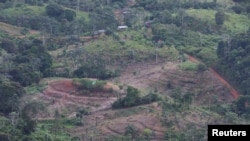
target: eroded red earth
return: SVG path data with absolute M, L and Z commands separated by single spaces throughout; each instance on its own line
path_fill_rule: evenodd
M 209 71 L 212 72 L 215 77 L 229 89 L 233 97 L 236 99 L 238 98 L 240 94 L 239 93 L 239 92 L 230 85 L 229 82 L 228 82 L 216 72 L 213 68 L 209 68 Z M 200 62 L 198 59 L 192 56 L 189 56 L 189 60 L 196 63 Z

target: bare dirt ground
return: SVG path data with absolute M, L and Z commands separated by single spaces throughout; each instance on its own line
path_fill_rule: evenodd
M 21 35 L 20 32 L 20 28 L 19 28 L 15 26 L 10 25 L 2 22 L 0 22 L 0 29 L 5 32 L 12 36 L 20 36 Z
M 25 36 L 26 35 L 22 35 L 21 32 L 22 28 L 20 27 L 14 26 L 9 24 L 3 23 L 5 22 L 0 22 L 0 30 L 1 30 L 12 36 L 14 36 L 20 38 L 24 38 Z M 41 33 L 38 31 L 33 30 L 29 30 L 28 35 L 37 35 Z
M 172 90 L 180 88 L 184 93 L 189 92 L 194 93 L 196 98 L 195 100 L 195 104 L 204 104 L 208 103 L 206 98 L 213 97 L 217 97 L 217 102 L 230 102 L 235 99 L 230 93 L 230 89 L 225 85 L 218 80 L 217 76 L 210 69 L 204 72 L 188 71 L 181 70 L 178 66 L 179 62 L 168 62 L 160 64 L 154 64 L 154 63 L 142 65 L 143 64 L 137 65 L 132 65 L 128 66 L 126 70 L 122 73 L 120 77 L 116 79 L 119 83 L 132 86 L 142 90 L 146 93 L 151 91 L 160 93 L 164 95 L 171 95 Z
M 69 118 L 74 118 L 76 113 L 76 109 L 83 107 L 88 109 L 91 111 L 91 115 L 84 116 L 84 125 L 76 128 L 71 131 L 71 136 L 77 136 L 82 137 L 82 140 L 89 138 L 92 134 L 96 135 L 95 140 L 103 140 L 105 136 L 112 135 L 124 135 L 125 129 L 128 125 L 134 125 L 142 135 L 145 129 L 148 129 L 154 133 L 152 140 L 158 140 L 164 137 L 165 130 L 162 126 L 160 121 L 159 116 L 161 109 L 157 103 L 154 103 L 147 105 L 119 110 L 112 110 L 111 105 L 117 98 L 115 95 L 102 93 L 106 96 L 100 96 L 100 93 L 89 96 L 83 96 L 78 94 L 77 88 L 73 85 L 71 79 L 59 78 L 61 79 L 43 80 L 47 82 L 47 88 L 41 93 L 35 96 L 33 99 L 43 101 L 46 103 L 47 108 L 47 112 L 39 115 L 39 120 L 44 120 L 53 119 L 55 110 L 58 110 L 60 114 L 65 114 Z M 116 92 L 122 92 L 117 85 L 111 83 L 107 83 L 104 87 L 106 90 L 111 88 Z M 151 108 L 151 112 L 149 111 Z
M 117 99 L 115 95 L 113 94 L 105 93 L 104 92 L 102 96 L 93 94 L 90 96 L 78 95 L 77 93 L 77 89 L 76 87 L 72 85 L 72 80 L 70 79 L 54 79 L 56 80 L 51 80 L 47 81 L 48 85 L 46 89 L 41 93 L 37 95 L 34 99 L 37 99 L 45 101 L 47 105 L 48 113 L 43 117 L 48 118 L 53 118 L 55 109 L 59 110 L 59 112 L 63 113 L 63 112 L 69 116 L 75 115 L 76 109 L 83 108 L 89 109 L 88 110 L 93 113 L 104 110 L 109 109 L 111 108 L 111 104 Z M 104 87 L 110 88 L 114 88 L 114 91 L 118 90 L 118 86 L 113 85 L 109 83 Z M 40 118 L 42 118 L 41 115 Z
M 88 140 L 91 138 L 97 141 L 103 141 L 105 137 L 112 135 L 124 135 L 125 129 L 128 125 L 132 125 L 136 127 L 141 135 L 147 129 L 153 132 L 155 136 L 150 136 L 151 140 L 156 141 L 162 140 L 166 131 L 161 122 L 161 107 L 157 102 L 151 104 L 118 110 L 112 110 L 111 105 L 117 98 L 116 94 L 106 93 L 97 93 L 90 96 L 79 95 L 77 88 L 73 85 L 71 79 L 62 78 L 60 79 L 43 80 L 48 84 L 46 89 L 41 93 L 35 96 L 34 98 L 45 102 L 48 108 L 46 113 L 39 115 L 39 119 L 54 119 L 54 111 L 57 109 L 61 115 L 62 114 L 69 118 L 74 118 L 78 108 L 88 108 L 92 115 L 86 115 L 83 117 L 84 125 L 74 128 L 70 132 L 71 136 L 77 136 L 81 138 L 81 140 Z M 190 92 L 195 94 L 193 105 L 199 105 L 231 102 L 235 99 L 230 93 L 230 89 L 221 82 L 210 69 L 204 72 L 186 71 L 181 70 L 178 66 L 179 62 L 166 62 L 164 63 L 147 63 L 131 64 L 122 72 L 120 77 L 115 78 L 105 85 L 106 89 L 112 88 L 116 92 L 121 92 L 119 87 L 114 84 L 124 85 L 123 91 L 129 85 L 137 88 L 141 90 L 141 95 L 146 94 L 151 91 L 167 96 L 171 95 L 173 90 L 180 88 L 183 93 Z M 194 112 L 193 115 L 188 114 L 184 120 L 180 115 L 171 118 L 176 120 L 178 123 L 185 122 L 193 123 L 196 117 L 201 122 L 206 122 L 199 118 L 199 115 Z
M 144 129 L 148 129 L 154 133 L 155 134 L 151 137 L 150 137 L 152 141 L 161 140 L 164 138 L 165 128 L 163 127 L 161 122 L 159 118 L 159 115 L 161 111 L 157 111 L 156 108 L 160 108 L 159 107 L 156 103 L 151 104 L 137 107 L 129 108 L 118 110 L 109 110 L 96 113 L 94 115 L 85 117 L 84 120 L 85 121 L 84 126 L 79 127 L 72 130 L 71 135 L 73 136 L 77 136 L 82 137 L 82 140 L 86 140 L 93 134 L 95 135 L 94 140 L 101 141 L 105 139 L 103 138 L 112 135 L 123 136 L 126 128 L 129 125 L 133 125 L 138 130 L 139 134 L 144 134 L 142 133 L 146 130 Z M 155 111 L 153 112 L 148 110 L 150 109 L 154 109 Z

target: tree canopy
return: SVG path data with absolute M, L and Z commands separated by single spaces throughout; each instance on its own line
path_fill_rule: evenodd
M 250 55 L 249 57 L 250 51 L 250 31 L 249 29 L 247 33 L 237 35 L 230 40 L 232 41 L 223 41 L 219 42 L 217 50 L 217 54 L 220 59 L 219 65 L 221 65 L 218 67 L 222 74 L 226 74 L 224 75 L 231 80 L 235 85 L 239 87 L 240 90 L 243 95 L 250 95 Z
M 13 111 L 18 111 L 18 101 L 20 97 L 24 94 L 24 91 L 20 84 L 15 82 L 11 81 L 0 80 L 0 112 L 7 114 Z

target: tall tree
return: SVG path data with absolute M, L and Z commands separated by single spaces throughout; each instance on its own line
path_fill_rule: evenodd
M 226 18 L 226 16 L 224 12 L 220 10 L 215 14 L 215 21 L 217 25 L 223 25 Z
M 16 111 L 18 109 L 18 105 L 19 101 L 18 102 L 19 97 L 21 97 L 24 93 L 24 91 L 22 87 L 18 83 L 9 81 L 1 80 L 0 81 L 0 112 L 2 112 L 6 114 L 11 113 L 9 112 Z
M 217 55 L 220 59 L 221 58 L 225 57 L 225 53 L 226 43 L 224 41 L 220 41 L 218 44 L 217 51 Z
M 64 11 L 62 7 L 60 5 L 54 4 L 50 4 L 46 6 L 46 14 L 47 12 L 48 16 L 53 17 L 58 17 L 62 15 Z

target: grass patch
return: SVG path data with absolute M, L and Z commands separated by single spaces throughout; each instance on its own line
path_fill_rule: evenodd
M 85 46 L 86 51 L 90 54 L 100 54 L 103 56 L 108 57 L 109 60 L 113 60 L 120 61 L 129 60 L 140 61 L 147 60 L 155 58 L 155 46 L 152 44 L 151 39 L 144 39 L 142 31 L 125 31 L 123 32 L 118 32 L 116 35 L 117 39 L 115 39 L 111 36 L 106 36 L 97 40 L 94 41 L 96 42 L 91 42 L 86 45 Z M 176 57 L 178 53 L 178 51 L 174 48 L 168 47 L 164 47 L 162 48 L 158 48 L 158 56 L 159 58 L 163 58 L 171 60 L 177 59 Z
M 226 13 L 226 14 L 228 17 L 229 18 L 225 21 L 224 26 L 231 32 L 235 33 L 239 33 L 246 32 L 250 26 L 250 19 L 245 15 L 238 14 L 234 13 Z
M 245 15 L 238 14 L 234 13 L 225 12 L 225 13 L 227 17 L 223 25 L 228 31 L 235 34 L 236 33 L 246 32 L 248 30 L 250 23 L 250 22 L 249 18 Z M 216 25 L 215 20 L 215 15 L 217 11 L 216 10 L 206 9 L 190 9 L 186 11 L 190 16 L 195 17 L 211 24 Z
M 84 46 L 79 47 L 75 47 L 70 45 L 70 49 L 65 48 L 66 52 L 65 54 L 62 53 L 63 48 L 57 49 L 50 52 L 54 59 L 53 68 L 57 68 L 59 67 L 71 69 L 74 68 L 72 61 L 72 56 L 67 52 L 78 52 L 77 49 L 81 48 L 84 52 L 79 53 L 77 57 L 73 57 L 77 60 L 73 63 L 79 63 L 78 66 L 82 66 L 84 58 L 86 58 L 85 61 L 91 58 L 96 58 L 96 56 L 101 56 L 101 58 L 105 63 L 106 66 L 114 69 L 118 68 L 119 70 L 126 66 L 130 63 L 139 62 L 155 62 L 156 57 L 155 54 L 155 47 L 150 39 L 144 38 L 144 33 L 141 29 L 138 32 L 129 30 L 127 31 L 115 33 L 114 38 L 113 35 L 107 36 L 102 36 L 87 42 Z M 174 61 L 178 59 L 179 51 L 173 46 L 165 46 L 157 49 L 158 57 L 159 62 L 166 61 Z M 73 69 L 69 71 L 74 71 Z M 63 66 L 60 65 L 63 64 Z
M 36 94 L 41 92 L 46 88 L 46 84 L 43 82 L 42 82 L 38 84 L 33 84 L 24 88 L 26 94 L 33 95 L 31 94 Z
M 215 21 L 215 16 L 216 12 L 215 10 L 207 9 L 189 9 L 186 11 L 189 16 L 195 17 L 202 20 L 210 23 L 211 24 L 216 24 Z
M 10 8 L 9 8 L 2 10 L 1 11 L 2 16 L 11 16 L 9 17 L 14 16 L 22 15 L 35 16 L 42 15 L 46 14 L 46 6 L 48 5 L 40 6 L 34 6 L 28 5 L 24 5 L 20 7 Z M 76 10 L 68 8 L 63 7 L 66 9 L 69 9 L 75 11 L 77 14 L 76 19 L 77 17 L 77 19 L 81 19 L 83 17 L 88 23 L 89 19 L 89 14 L 86 12 L 80 11 L 77 13 Z
M 217 3 L 220 4 L 228 5 L 232 4 L 232 0 L 216 0 Z M 197 0 L 200 2 L 212 2 L 215 0 Z
M 71 140 L 71 138 L 66 130 L 67 129 L 65 125 L 61 122 L 56 120 L 51 120 L 48 122 L 38 122 L 36 130 L 32 134 L 33 139 L 42 139 L 47 138 L 47 140 L 54 140 L 67 141 Z
M 4 16 L 11 16 L 9 17 L 14 16 L 23 15 L 36 16 L 41 15 L 45 13 L 45 7 L 43 6 L 44 7 L 36 6 L 29 6 L 25 5 L 25 6 L 13 8 L 8 8 L 1 11 L 1 14 Z
M 197 57 L 201 59 L 204 63 L 208 65 L 212 65 L 215 64 L 215 63 L 218 59 L 216 53 L 216 49 L 210 48 L 202 48 L 201 51 L 196 54 Z
M 89 17 L 89 13 L 81 11 L 80 11 L 77 13 L 78 12 L 74 10 L 77 14 L 76 15 L 76 19 L 79 19 L 84 18 L 85 21 L 88 22 L 90 21 Z M 72 10 L 74 9 L 69 9 Z
M 180 64 L 179 63 L 179 67 L 183 70 L 190 71 L 196 71 L 198 67 L 198 64 L 196 63 L 194 63 L 190 61 L 186 61 Z
M 196 57 L 202 60 L 205 64 L 210 66 L 211 65 L 215 64 L 216 61 L 217 63 L 218 58 L 216 54 L 216 49 L 214 48 L 208 48 L 210 47 L 203 48 L 197 47 L 193 47 L 189 46 L 191 47 L 181 47 L 180 50 L 188 54 Z
M 116 118 L 123 117 L 128 117 L 129 116 L 138 114 L 146 110 L 145 108 L 138 106 L 140 107 L 135 107 L 126 109 L 118 110 L 118 111 L 114 113 L 114 117 Z

